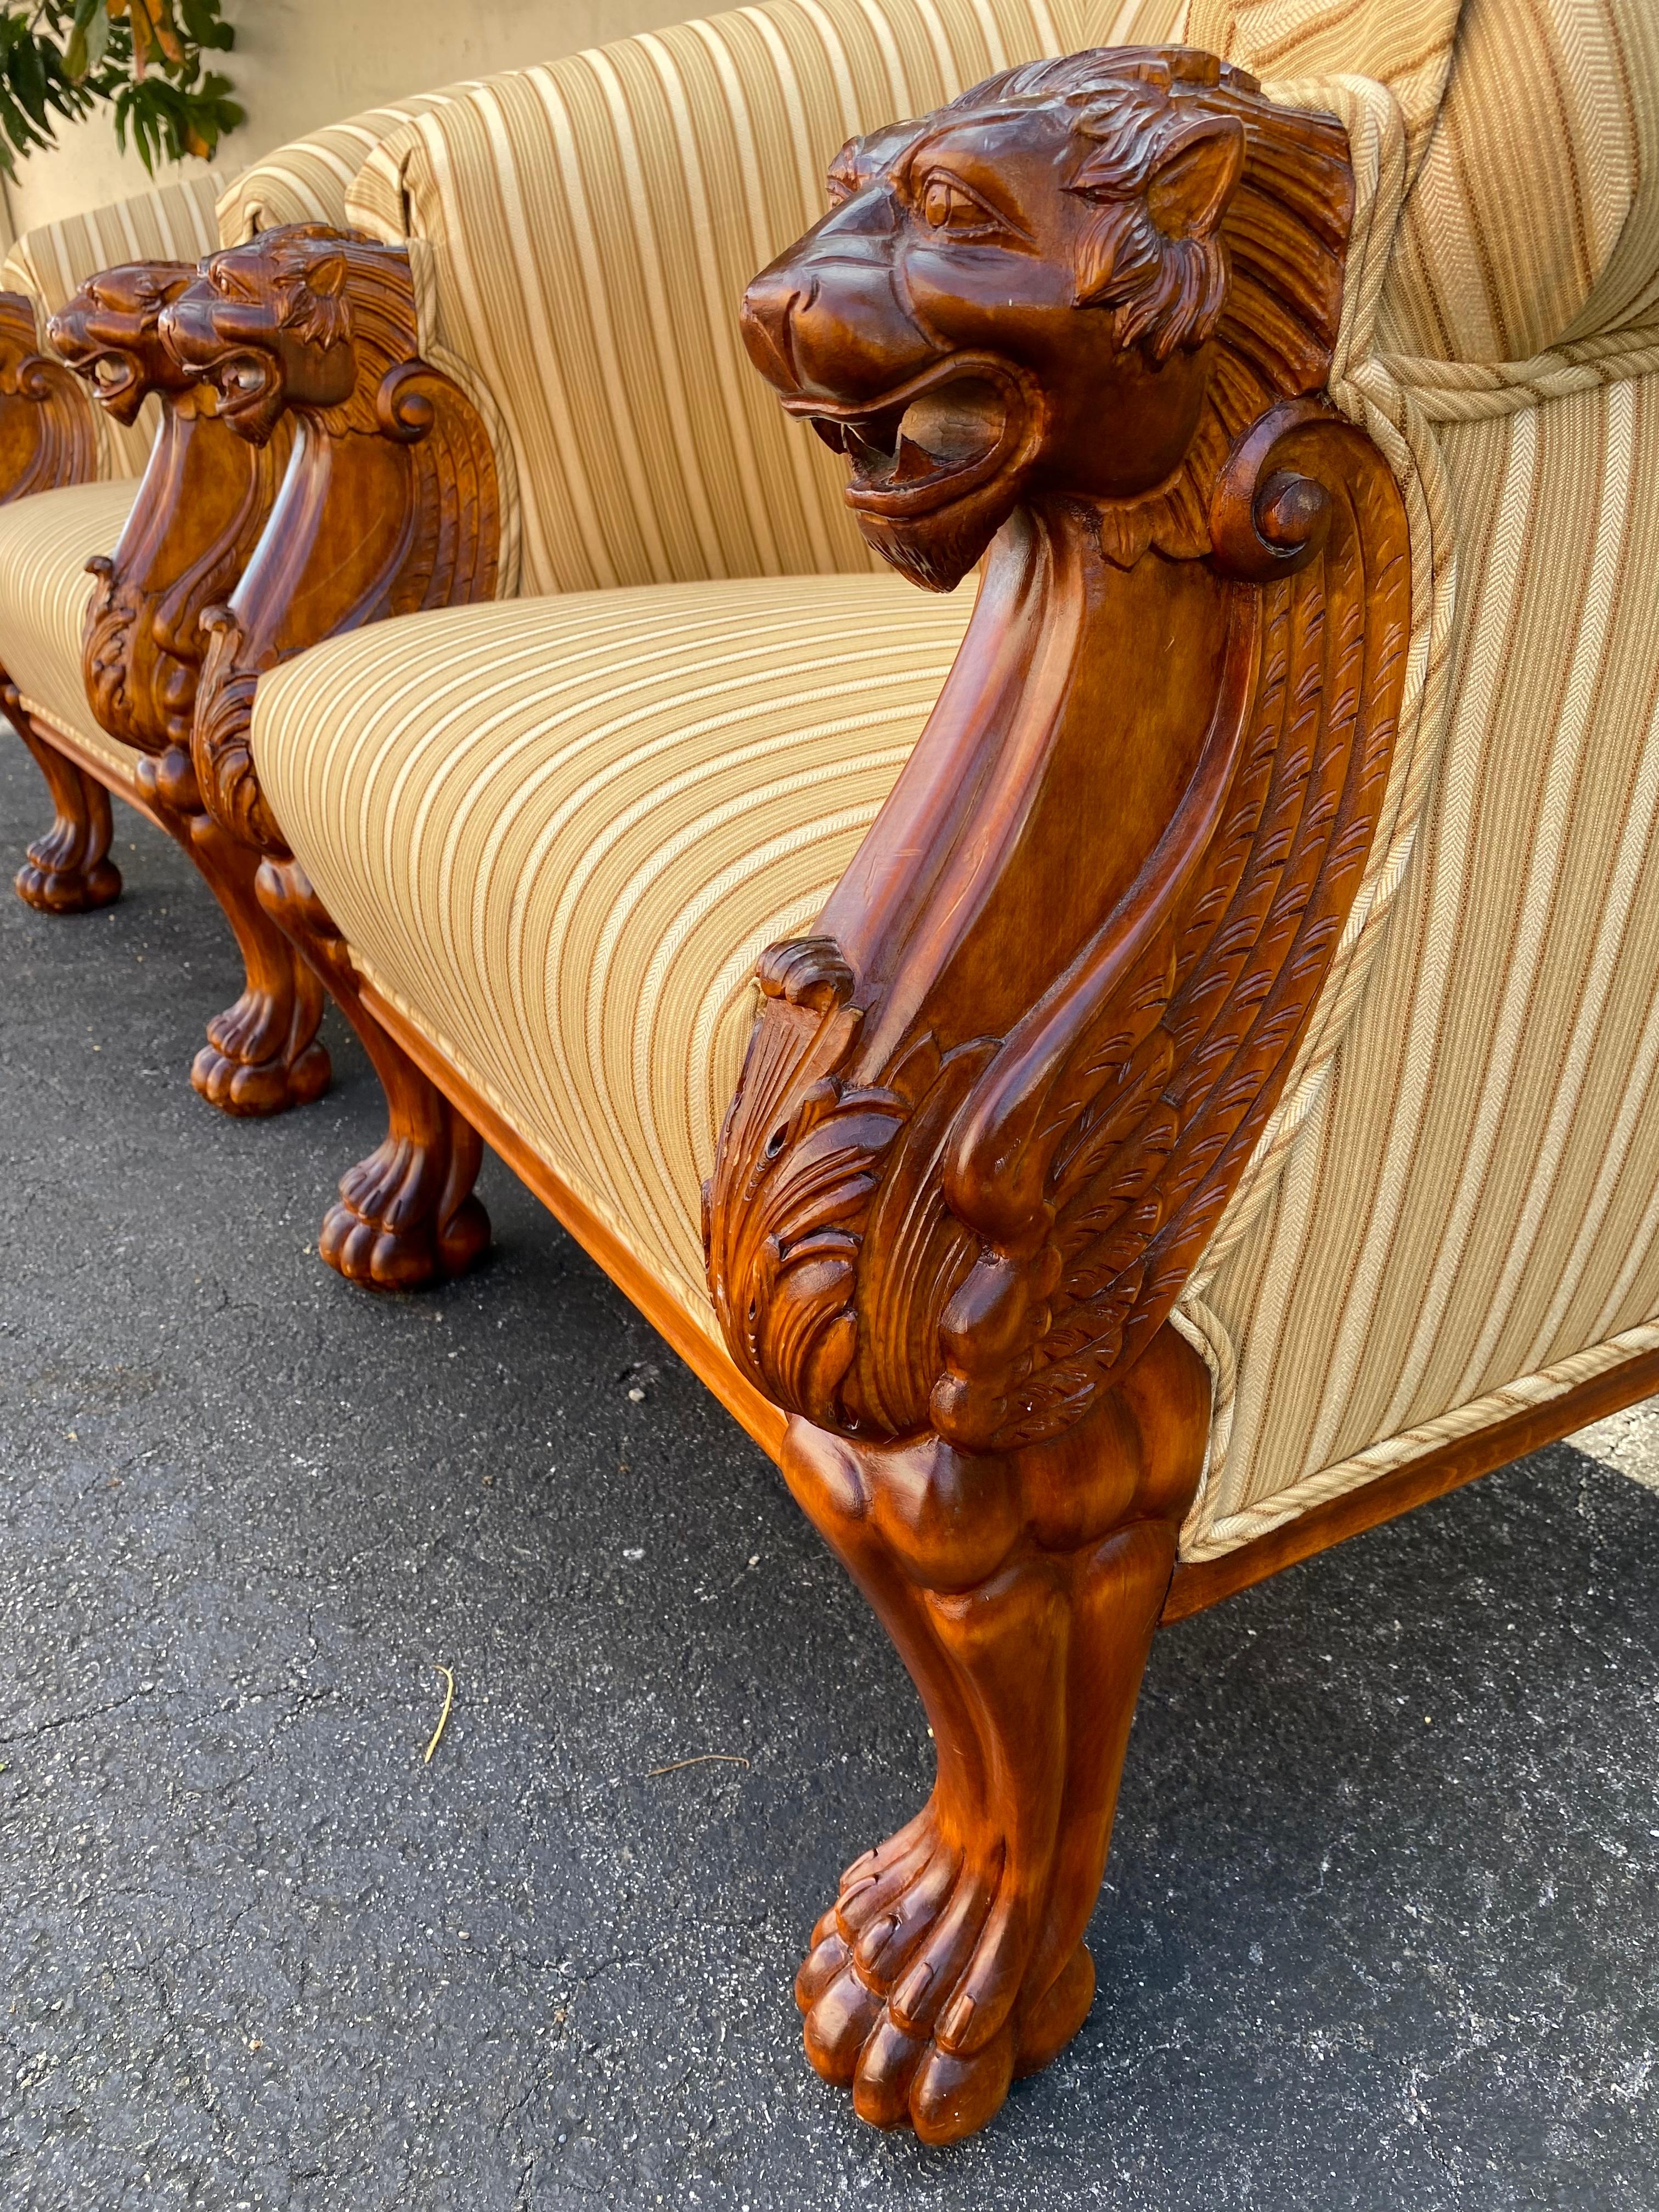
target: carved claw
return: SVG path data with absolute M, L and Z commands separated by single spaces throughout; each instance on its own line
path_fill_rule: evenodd
M 314 1038 L 290 1057 L 293 1023 L 267 994 L 249 991 L 208 1024 L 208 1042 L 198 1050 L 191 1067 L 191 1085 L 207 1103 L 232 1118 L 266 1118 L 316 1100 L 330 1088 L 332 1066 L 326 1048 Z
M 466 1273 L 490 1243 L 490 1225 L 486 1210 L 471 1189 L 483 1156 L 481 1140 L 463 1117 L 444 1105 L 440 1129 L 426 1141 L 395 1131 L 341 1179 L 339 1199 L 326 1214 L 318 1246 L 322 1257 L 349 1281 L 376 1290 L 409 1291 Z
M 1017 1887 L 1003 1880 L 1010 1856 L 1001 1838 L 966 1856 L 931 1802 L 923 1815 L 846 1871 L 836 1907 L 820 1920 L 795 1985 L 808 2058 L 823 2077 L 851 2089 L 855 2112 L 872 2125 L 909 2126 L 929 2144 L 953 2142 L 982 2127 L 1000 2106 L 1016 2075 L 1038 2070 L 1078 2032 L 1092 2001 L 1095 1972 L 1085 1946 L 1079 1943 L 1053 1985 L 1036 2003 L 1015 2008 L 1033 1946 L 1028 1917 L 1018 1910 Z
M 264 862 L 256 880 L 258 900 L 317 977 L 325 982 L 369 1054 L 387 1099 L 389 1132 L 374 1152 L 347 1171 L 322 1225 L 318 1248 L 323 1259 L 349 1281 L 376 1291 L 410 1291 L 466 1273 L 489 1243 L 489 1218 L 471 1191 L 483 1157 L 482 1139 L 366 1006 L 349 949 L 298 861 Z
M 29 844 L 25 862 L 14 878 L 18 896 L 38 911 L 62 915 L 94 911 L 112 903 L 121 895 L 122 879 L 116 866 L 106 856 L 113 830 L 109 799 L 105 788 L 35 734 L 22 711 L 14 686 L 0 684 L 0 705 L 42 770 L 54 802 L 54 819 L 49 830 Z

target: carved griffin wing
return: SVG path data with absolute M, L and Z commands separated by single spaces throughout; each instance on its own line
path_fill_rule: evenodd
M 878 550 L 952 551 L 934 511 L 998 528 L 964 647 L 913 758 L 812 939 L 767 955 L 761 1021 L 718 1153 L 706 1214 L 711 1288 L 732 1352 L 768 1395 L 823 1426 L 867 1436 L 934 1431 L 963 1449 L 1011 1450 L 1060 1434 L 1121 1379 L 1170 1312 L 1279 1100 L 1333 962 L 1382 810 L 1406 668 L 1411 592 L 1404 509 L 1382 453 L 1322 397 L 1339 332 L 1352 179 L 1336 119 L 1275 106 L 1245 74 L 1183 49 L 1106 52 L 1008 73 L 957 100 L 924 127 L 938 192 L 918 216 L 912 165 L 872 157 L 857 193 L 750 287 L 751 351 L 792 407 L 856 447 L 849 497 L 879 513 Z M 1109 493 L 1089 475 L 1107 313 L 1119 343 L 1156 365 L 1116 387 L 1114 454 L 1164 455 L 1184 437 L 1179 466 Z M 1027 245 L 1018 300 L 985 277 L 984 192 L 1017 202 Z M 913 392 L 954 389 L 969 464 L 906 447 Z M 1022 402 L 985 374 L 992 356 L 1040 364 L 1047 411 L 1014 442 Z M 911 243 L 958 206 L 968 207 L 972 252 Z M 892 268 L 913 257 L 929 292 L 925 329 Z M 1026 295 L 1045 302 L 1034 351 Z M 1178 397 L 1206 380 L 1196 416 Z
M 952 1374 L 934 1395 L 934 1414 L 1006 1446 L 1060 1430 L 1131 1364 L 1176 1302 L 1277 1102 L 1324 980 L 1374 837 L 1392 750 L 1408 635 L 1409 582 L 1395 492 L 1381 457 L 1365 438 L 1334 417 L 1302 412 L 1288 432 L 1268 441 L 1272 462 L 1297 463 L 1329 495 L 1328 526 L 1315 557 L 1260 592 L 1249 693 L 1229 745 L 1224 785 L 1197 853 L 1155 854 L 1149 907 L 1126 906 L 1001 1048 L 963 1108 L 944 1179 L 953 1212 L 987 1238 L 987 1250 L 944 1317 Z M 1006 1358 L 976 1357 L 975 1320 L 1000 1272 L 1013 1265 L 1037 1280 L 1028 1340 Z M 1047 1231 L 1036 1257 L 1017 1262 L 1041 1224 Z

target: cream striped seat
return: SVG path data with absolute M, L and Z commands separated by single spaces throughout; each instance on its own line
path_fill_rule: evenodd
M 0 663 L 19 689 L 24 707 L 77 737 L 88 749 L 120 769 L 133 757 L 129 749 L 100 730 L 88 703 L 82 669 L 82 622 L 93 586 L 86 568 L 89 555 L 113 549 L 131 509 L 139 486 L 131 476 L 45 492 L 0 509 L 0 577 L 6 580 L 0 599 Z
M 452 611 L 381 624 L 315 649 L 261 682 L 253 744 L 263 787 L 364 972 L 489 1097 L 525 1143 L 581 1196 L 702 1328 L 714 1334 L 698 1237 L 699 1192 L 750 1026 L 754 962 L 767 944 L 804 929 L 844 870 L 921 730 L 967 624 L 970 592 L 934 600 L 885 575 L 806 577 L 629 589 Z

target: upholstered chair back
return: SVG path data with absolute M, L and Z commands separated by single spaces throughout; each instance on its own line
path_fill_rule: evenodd
M 352 190 L 352 219 L 377 235 L 423 245 L 434 343 L 495 398 L 518 484 L 519 589 L 526 593 L 778 574 L 863 571 L 872 562 L 843 508 L 841 466 L 787 421 L 742 353 L 736 310 L 747 279 L 823 211 L 825 167 L 843 140 L 896 117 L 925 112 L 1000 68 L 1084 44 L 1085 9 L 1074 0 L 775 0 L 464 88 L 381 140 Z M 1172 12 L 1161 0 L 1146 13 L 1161 27 Z
M 1378 347 L 1400 354 L 1474 363 L 1513 362 L 1659 320 L 1659 9 L 1650 0 L 1463 0 L 1457 24 L 1447 83 L 1405 210 L 1379 319 Z

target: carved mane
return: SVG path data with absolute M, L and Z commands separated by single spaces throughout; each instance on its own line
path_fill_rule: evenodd
M 43 356 L 39 349 L 33 306 L 23 295 L 0 293 L 0 504 L 43 490 L 92 481 L 97 473 L 97 426 L 83 391 L 57 363 Z
M 970 1449 L 1015 1450 L 1078 1423 L 1122 1381 L 1174 1306 L 1290 1073 L 1370 851 L 1387 776 L 1403 678 L 1409 606 L 1403 508 L 1382 455 L 1316 394 L 1328 374 L 1352 199 L 1341 126 L 1332 118 L 1272 107 L 1250 77 L 1184 50 L 1085 55 L 1010 71 L 858 161 L 852 188 L 893 201 L 857 224 L 835 215 L 750 288 L 750 349 L 797 412 L 900 442 L 886 479 L 855 458 L 854 495 L 909 489 L 902 433 L 867 398 L 886 356 L 900 397 L 924 382 L 915 372 L 920 326 L 947 394 L 955 343 L 982 388 L 1051 366 L 1041 421 L 1086 401 L 1109 316 L 1129 431 L 1160 454 L 1159 438 L 1195 419 L 1177 465 L 1121 499 L 1072 489 L 1061 471 L 1074 462 L 1017 458 L 975 610 L 951 678 L 908 765 L 810 939 L 775 948 L 761 962 L 762 1012 L 706 1194 L 705 1231 L 715 1309 L 738 1363 L 768 1395 L 817 1425 L 863 1439 L 929 1431 Z M 964 143 L 983 161 L 998 125 L 1038 114 L 1048 134 L 1024 171 L 1050 204 L 1021 203 L 1027 241 L 1065 236 L 1072 257 L 1034 307 L 1012 278 L 1000 287 L 982 246 L 962 256 L 964 339 L 934 337 L 950 314 L 939 241 L 918 228 L 909 149 Z M 883 553 L 923 577 L 947 545 L 937 498 L 908 511 L 899 495 L 866 526 Z M 1187 202 L 1161 216 L 1155 196 L 1184 177 L 1184 149 L 1209 142 L 1211 185 L 1186 179 Z M 921 251 L 928 312 L 908 321 L 912 286 L 888 262 Z M 1068 311 L 1075 365 L 1043 351 Z M 1067 119 L 1070 172 L 1048 150 Z M 947 502 L 959 459 L 934 467 Z
M 1158 359 L 1174 344 L 1215 340 L 1205 409 L 1183 464 L 1167 484 L 1136 501 L 1115 503 L 1103 514 L 1103 550 L 1121 566 L 1152 545 L 1174 557 L 1200 557 L 1211 551 L 1209 501 L 1232 446 L 1273 404 L 1322 389 L 1338 331 L 1353 191 L 1345 130 L 1334 117 L 1270 104 L 1249 71 L 1193 50 L 1108 48 L 1015 68 L 957 97 L 945 114 L 1055 100 L 1072 111 L 1074 135 L 1091 149 L 1079 179 L 1102 210 L 1093 243 L 1100 262 L 1078 269 L 1079 306 L 1106 302 L 1117 319 L 1120 343 L 1143 346 Z M 1146 209 L 1148 174 L 1159 152 L 1192 123 L 1192 110 L 1237 118 L 1245 141 L 1243 169 L 1214 242 L 1215 283 L 1206 313 L 1184 319 L 1178 245 L 1172 252 Z M 1112 288 L 1128 266 L 1129 297 L 1120 303 Z M 1134 283 L 1151 264 L 1166 281 Z

